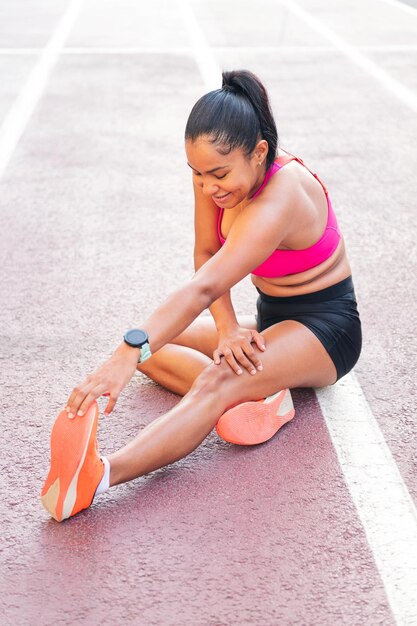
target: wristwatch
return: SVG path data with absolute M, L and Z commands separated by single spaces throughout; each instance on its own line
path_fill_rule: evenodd
M 140 356 L 138 363 L 142 363 L 152 356 L 149 344 L 149 338 L 147 333 L 142 329 L 131 329 L 125 332 L 124 339 L 125 343 L 126 343 L 132 347 L 139 348 L 141 349 Z

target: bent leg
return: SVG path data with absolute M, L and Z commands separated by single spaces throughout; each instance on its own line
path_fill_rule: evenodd
M 158 351 L 149 359 L 137 367 L 139 371 L 171 391 L 183 396 L 190 390 L 193 383 L 200 374 L 212 361 L 212 355 L 217 346 L 218 335 L 214 320 L 211 316 L 203 316 L 198 318 L 184 331 L 173 340 Z M 256 330 L 256 322 L 254 316 L 243 316 L 238 318 L 239 325 L 243 327 Z
M 327 352 L 314 334 L 306 327 L 296 321 L 284 321 L 263 331 L 268 349 L 262 353 L 263 370 L 252 377 L 245 369 L 241 376 L 237 376 L 223 358 L 220 365 L 209 364 L 194 382 L 190 390 L 178 404 L 166 414 L 158 418 L 142 430 L 136 438 L 119 451 L 108 457 L 111 465 L 111 486 L 143 475 L 179 460 L 194 450 L 212 430 L 222 414 L 230 407 L 245 401 L 254 401 L 272 394 L 281 389 L 299 387 L 321 387 L 333 383 L 336 378 L 336 369 Z M 254 345 L 257 354 L 262 352 Z
M 137 366 L 137 370 L 144 374 L 170 391 L 183 397 L 190 389 L 194 381 L 209 364 L 213 361 L 204 354 L 192 348 L 168 343 L 145 362 Z

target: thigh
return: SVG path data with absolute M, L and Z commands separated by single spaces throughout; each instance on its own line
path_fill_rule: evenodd
M 270 327 L 261 332 L 265 339 L 266 350 L 262 355 L 262 361 L 269 380 L 274 384 L 279 383 L 277 390 L 282 388 L 311 387 L 324 387 L 334 383 L 338 377 L 334 362 L 318 337 L 305 325 L 295 320 L 286 320 Z
M 213 353 L 218 345 L 218 333 L 212 315 L 197 318 L 190 326 L 173 340 L 169 343 L 171 343 L 196 349 L 211 358 L 213 357 Z M 255 316 L 246 315 L 238 317 L 238 323 L 241 327 L 253 330 L 256 330 L 257 325 Z
M 253 375 L 246 370 L 239 376 L 234 372 L 222 357 L 220 365 L 209 364 L 196 380 L 194 384 L 203 389 L 215 389 L 220 403 L 226 408 L 247 401 L 255 401 L 270 395 L 284 388 L 311 387 L 324 387 L 335 382 L 337 375 L 333 361 L 319 340 L 310 329 L 298 322 L 291 320 L 286 320 L 269 327 L 261 333 L 265 337 L 266 350 L 262 353 L 254 344 L 254 349 L 261 357 L 264 370 Z

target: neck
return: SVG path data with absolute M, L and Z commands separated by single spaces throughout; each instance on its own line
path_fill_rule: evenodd
M 256 194 L 262 185 L 264 181 L 266 174 L 266 166 L 262 164 L 262 167 L 259 167 L 260 172 L 259 173 L 255 184 L 251 190 L 248 197 L 248 201 L 251 201 L 250 200 L 254 194 Z

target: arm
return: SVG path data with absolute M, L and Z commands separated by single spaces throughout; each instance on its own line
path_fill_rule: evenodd
M 203 193 L 201 186 L 197 184 L 195 177 L 193 175 L 194 207 L 194 230 L 195 234 L 194 255 L 194 267 L 196 272 L 222 248 L 217 233 L 217 225 L 219 217 L 219 209 L 212 199 Z M 236 316 L 232 305 L 230 290 L 223 294 L 214 302 L 210 305 L 210 312 L 214 320 L 218 331 L 237 324 Z
M 217 330 L 220 331 L 229 327 L 232 327 L 238 324 L 234 309 L 232 303 L 230 290 L 215 300 L 209 308 L 216 325 Z M 197 272 L 200 268 L 203 265 L 214 255 L 207 253 L 195 257 L 195 271 Z
M 203 264 L 187 284 L 173 293 L 141 326 L 148 333 L 152 352 L 156 352 L 190 325 L 193 320 L 206 308 L 211 306 L 238 282 L 269 257 L 292 226 L 291 222 L 293 195 L 291 187 L 284 178 L 280 187 L 281 195 L 275 197 L 271 190 L 265 190 L 262 195 L 252 202 L 235 220 L 224 245 Z M 122 342 L 110 359 L 106 362 L 74 389 L 70 395 L 67 408 L 70 416 L 84 413 L 94 400 L 105 393 L 111 397 L 104 413 L 110 413 L 113 409 L 121 391 L 129 381 L 135 372 L 140 352 L 139 348 L 133 348 Z M 228 301 L 223 298 L 222 305 Z
M 271 190 L 266 189 L 263 194 L 251 203 L 235 220 L 224 245 L 213 255 L 200 267 L 190 282 L 172 294 L 141 326 L 149 334 L 151 350 L 154 353 L 187 328 L 205 308 L 209 307 L 256 267 L 266 260 L 279 245 L 280 241 L 285 237 L 291 226 L 292 207 L 294 192 L 292 182 L 282 178 L 279 196 Z M 123 343 L 121 347 L 124 351 L 135 351 L 139 356 L 139 349 L 133 348 Z M 222 304 L 228 300 L 224 299 Z
M 190 283 L 173 294 L 168 299 L 162 306 L 157 309 L 153 315 L 139 326 L 148 332 L 151 352 L 154 353 L 170 340 L 179 334 L 204 310 L 214 304 L 214 309 L 218 320 L 227 318 L 228 314 L 221 302 L 213 303 L 202 293 L 197 289 L 194 278 Z M 217 234 L 217 226 L 218 208 L 210 198 L 204 195 L 200 187 L 196 185 L 193 177 L 193 184 L 195 204 L 194 209 L 194 229 L 195 233 L 194 256 L 194 266 L 196 274 L 201 266 L 209 260 L 221 247 Z M 182 308 L 185 303 L 186 309 L 184 321 L 180 316 L 182 322 L 181 327 L 175 324 L 175 328 L 181 328 L 175 335 L 170 332 L 172 313 L 177 312 L 178 307 Z M 134 350 L 138 360 L 140 353 L 139 349 L 131 348 L 123 342 L 116 351 L 127 355 Z M 155 331 L 162 330 L 161 326 L 166 328 L 166 333 L 162 335 L 160 339 L 155 335 Z
M 233 323 L 233 317 L 237 321 L 232 306 L 229 292 L 225 294 L 212 295 L 210 287 L 201 281 L 197 272 L 191 281 L 170 295 L 164 303 L 155 310 L 153 314 L 139 326 L 145 330 L 149 336 L 150 347 L 152 354 L 158 350 L 188 327 L 198 316 L 204 310 L 214 304 L 218 314 L 216 324 L 226 324 Z M 129 346 L 123 341 L 116 350 L 117 354 L 128 354 L 135 353 L 138 361 L 140 354 L 140 349 Z M 227 302 L 231 304 L 228 312 L 226 308 Z

